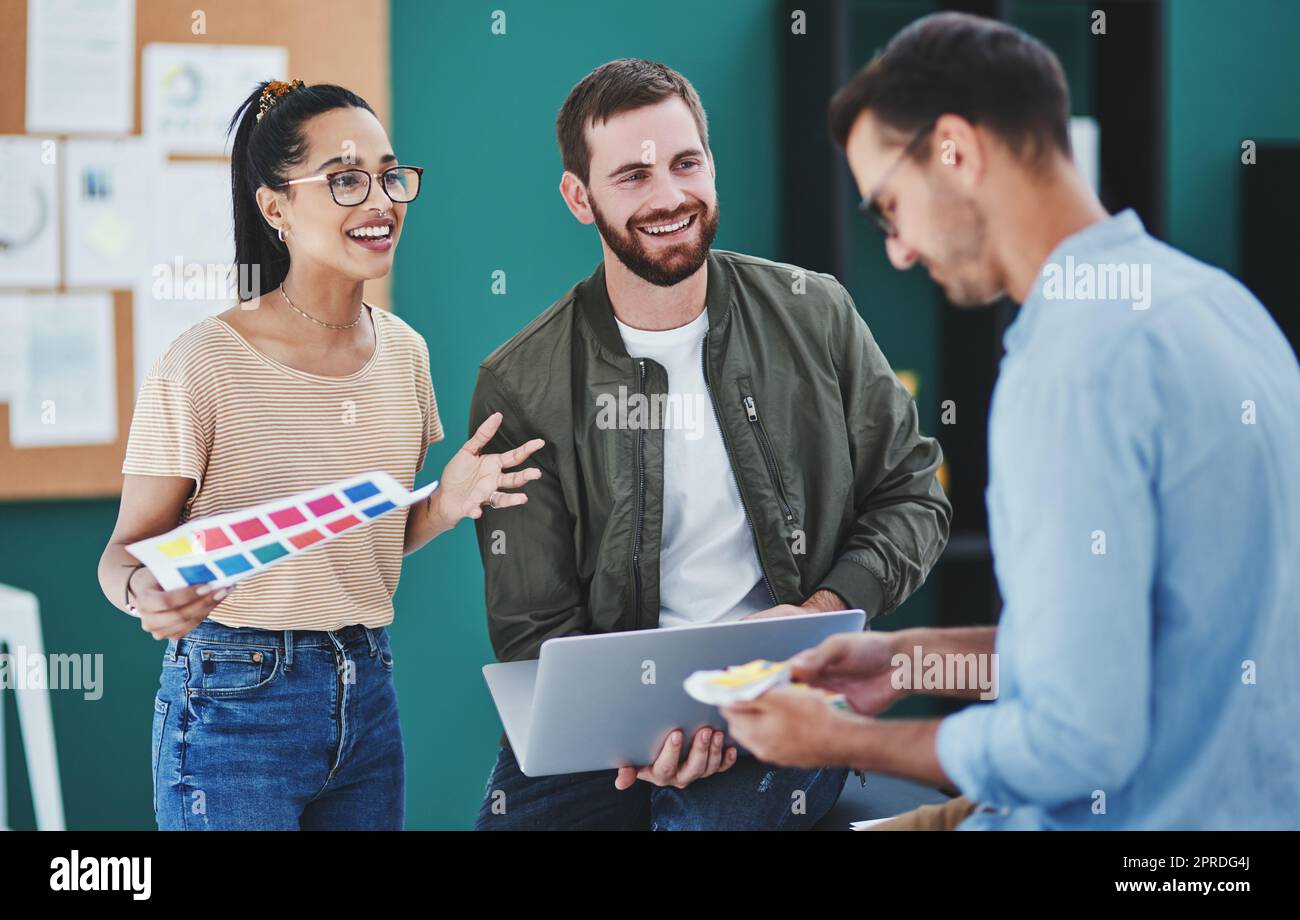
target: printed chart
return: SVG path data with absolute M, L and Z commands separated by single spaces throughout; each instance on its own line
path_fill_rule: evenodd
M 190 521 L 167 533 L 127 545 L 127 550 L 148 567 L 165 591 L 201 584 L 225 586 L 259 573 L 281 561 L 306 552 L 358 526 L 362 526 L 396 508 L 408 506 L 425 498 L 439 485 L 436 481 L 414 491 L 408 491 L 382 471 L 357 475 L 331 484 L 242 510 Z

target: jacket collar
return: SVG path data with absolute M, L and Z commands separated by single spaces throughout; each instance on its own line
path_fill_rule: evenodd
M 618 356 L 630 358 L 616 324 L 605 281 L 605 270 L 603 260 L 593 274 L 579 284 L 577 288 L 578 303 L 589 326 L 602 346 Z M 707 260 L 706 304 L 710 331 L 721 329 L 734 303 L 735 293 L 728 268 L 716 250 L 711 250 Z

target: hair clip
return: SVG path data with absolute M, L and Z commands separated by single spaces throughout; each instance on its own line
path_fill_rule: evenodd
M 271 81 L 264 88 L 260 96 L 259 110 L 255 120 L 259 123 L 272 106 L 282 97 L 293 90 L 304 87 L 303 81 L 299 79 L 288 81 Z

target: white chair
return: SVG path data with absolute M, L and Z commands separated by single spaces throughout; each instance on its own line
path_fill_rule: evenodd
M 37 826 L 41 830 L 65 830 L 65 821 L 48 688 L 30 688 L 19 686 L 21 676 L 11 672 L 10 676 L 16 698 L 20 732 L 25 752 Z M 20 647 L 29 655 L 44 655 L 37 598 L 33 593 L 0 584 L 0 644 L 13 656 Z M 5 754 L 4 706 L 0 704 L 0 830 L 8 829 L 8 791 Z

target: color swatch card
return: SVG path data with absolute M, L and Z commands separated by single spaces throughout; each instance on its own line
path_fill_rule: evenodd
M 754 699 L 772 687 L 791 682 L 790 666 L 785 662 L 773 662 L 760 659 L 721 670 L 705 670 L 693 672 L 684 682 L 685 691 L 696 700 L 710 705 L 721 706 Z
M 165 591 L 201 584 L 223 587 L 256 574 L 283 560 L 294 557 L 400 507 L 406 507 L 429 496 L 438 485 L 437 481 L 410 492 L 385 472 L 373 472 L 340 480 L 332 484 L 238 511 L 190 521 L 165 534 L 129 544 L 126 549 L 147 566 Z
M 716 706 L 724 706 L 755 699 L 774 687 L 789 686 L 823 697 L 830 705 L 840 709 L 850 708 L 846 698 L 840 694 L 793 680 L 789 662 L 775 662 L 759 659 L 741 665 L 733 666 L 720 670 L 703 670 L 692 673 L 684 682 L 685 691 L 697 701 Z

